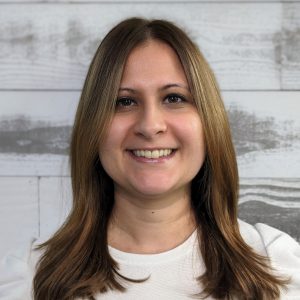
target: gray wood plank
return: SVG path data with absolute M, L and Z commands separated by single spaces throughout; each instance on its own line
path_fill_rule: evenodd
M 230 90 L 249 90 L 280 89 L 280 53 L 278 49 L 280 42 L 282 3 L 222 3 L 194 2 L 182 3 L 159 3 L 159 10 L 157 3 L 107 3 L 71 4 L 18 4 L 17 9 L 15 5 L 2 4 L 0 12 L 0 89 L 63 89 L 80 90 L 90 61 L 99 42 L 112 25 L 125 18 L 134 15 L 159 18 L 166 18 L 179 24 L 186 29 L 199 45 L 214 69 L 223 89 Z
M 31 92 L 0 92 L 0 175 L 5 176 L 69 176 L 67 155 L 69 144 L 69 137 L 80 92 Z M 232 132 L 238 158 L 239 172 L 242 177 L 266 177 L 289 178 L 300 177 L 300 121 L 299 117 L 300 105 L 300 92 L 223 92 L 224 99 L 231 124 Z
M 263 202 L 267 204 L 283 208 L 291 208 L 300 209 L 300 178 L 241 178 L 240 182 L 240 186 L 239 203 L 241 204 L 252 201 L 256 201 Z
M 281 178 L 241 178 L 240 183 L 239 214 L 240 218 L 252 224 L 259 223 L 265 223 L 286 232 L 300 242 L 300 178 L 291 179 Z
M 38 187 L 37 178 L 31 177 L 15 178 L 17 177 L 0 177 L 0 204 L 1 208 L 0 213 L 0 259 L 7 253 L 12 250 L 19 244 L 28 240 L 32 237 L 38 237 L 39 231 L 39 215 L 38 192 Z
M 283 3 L 283 17 L 282 48 L 282 89 L 296 90 L 300 90 L 300 3 Z

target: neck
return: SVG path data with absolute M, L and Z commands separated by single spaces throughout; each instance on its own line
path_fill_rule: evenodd
M 135 198 L 129 197 L 123 194 L 115 193 L 115 203 L 111 219 L 110 219 L 108 231 L 108 241 L 109 245 L 122 251 L 134 253 L 157 253 L 169 250 L 177 246 L 187 239 L 196 227 L 194 216 L 191 207 L 190 192 L 182 191 L 173 196 L 161 199 L 156 198 L 155 200 L 145 199 L 141 202 L 141 198 Z

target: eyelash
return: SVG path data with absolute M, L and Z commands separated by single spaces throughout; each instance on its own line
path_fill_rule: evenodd
M 178 99 L 182 99 L 181 100 L 180 102 L 172 102 L 169 104 L 176 103 L 186 102 L 186 98 L 184 96 L 177 94 L 169 94 L 165 99 L 169 98 L 174 97 Z
M 132 106 L 132 105 L 135 101 L 135 100 L 129 97 L 120 97 L 122 98 L 118 98 L 116 102 L 116 107 L 127 107 Z M 177 94 L 169 94 L 163 99 L 165 100 L 171 98 L 177 98 L 177 100 L 180 99 L 180 101 L 172 102 L 167 103 L 169 104 L 175 104 L 185 102 L 187 101 L 185 97 L 181 95 Z M 125 101 L 130 105 L 123 105 Z M 130 104 L 127 102 L 130 101 Z
M 121 106 L 125 107 L 130 106 L 132 105 L 120 105 L 125 103 L 124 102 L 129 100 L 132 103 L 134 100 L 128 97 L 121 97 L 123 98 L 118 98 L 116 102 L 116 107 Z

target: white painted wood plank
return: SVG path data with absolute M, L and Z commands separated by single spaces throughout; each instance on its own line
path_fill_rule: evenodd
M 288 190 L 292 189 L 295 190 L 300 190 L 300 179 L 298 178 L 284 178 L 286 179 L 280 178 L 252 178 L 242 177 L 239 182 L 241 186 L 247 188 L 245 187 L 260 186 L 266 186 L 271 187 L 275 189 L 279 189 L 280 188 Z M 300 196 L 299 199 L 300 201 Z
M 40 236 L 42 240 L 46 239 L 52 235 L 59 227 L 64 221 L 68 214 L 70 210 L 72 199 L 71 182 L 69 177 L 54 177 L 52 178 L 42 177 L 39 182 L 40 202 Z
M 60 4 L 18 4 L 17 9 L 15 5 L 2 4 L 0 12 L 0 83 L 0 89 L 71 89 L 80 90 L 90 61 L 100 40 L 110 28 L 120 20 L 130 16 L 145 16 L 151 18 L 166 18 L 179 24 L 188 31 L 199 45 L 214 69 L 223 89 L 245 90 L 254 89 L 280 89 L 280 54 L 278 46 L 280 42 L 281 22 L 281 3 L 210 3 L 206 2 L 170 3 L 136 3 Z
M 68 139 L 79 97 L 79 92 L 0 92 L 0 175 L 5 176 L 69 176 L 67 155 L 69 139 Z M 238 156 L 239 172 L 242 177 L 260 177 L 287 178 L 300 177 L 300 121 L 299 117 L 300 105 L 300 92 L 223 92 L 224 99 L 231 123 L 234 140 Z M 66 132 L 63 137 L 60 132 Z M 22 131 L 25 127 L 26 131 Z
M 31 177 L 17 178 L 19 177 L 0 177 L 0 204 L 1 208 L 0 213 L 0 258 L 7 253 L 14 249 L 20 243 L 30 240 L 31 237 L 38 237 L 39 221 L 38 188 L 37 178 Z
M 296 90 L 300 90 L 300 3 L 285 3 L 283 6 L 283 33 L 282 37 L 283 41 L 282 52 L 282 89 Z
M 64 176 L 69 175 L 68 159 L 67 155 L 39 154 L 13 154 L 0 153 L 0 176 Z
M 0 0 L 0 3 L 45 3 L 43 4 L 52 3 L 118 3 L 122 2 L 127 3 L 141 3 L 145 2 L 150 3 L 160 3 L 164 2 L 177 3 L 192 2 L 190 3 L 197 2 L 205 2 L 214 3 L 227 2 L 248 3 L 258 3 L 263 2 L 261 3 L 270 2 L 277 2 L 290 1 L 288 0 L 210 0 L 187 0 L 189 1 L 181 0 L 147 0 L 149 1 L 143 0 Z M 292 2 L 299 2 L 300 0 L 295 0 Z
M 2 121 L 9 121 L 13 118 L 22 117 L 27 118 L 32 122 L 44 122 L 43 126 L 52 126 L 56 125 L 61 126 L 73 124 L 76 108 L 80 98 L 80 91 L 0 91 L 0 122 L 0 129 L 3 129 L 5 125 Z M 26 125 L 30 127 L 32 125 L 28 124 Z
M 258 201 L 284 208 L 292 208 L 299 209 L 299 218 L 300 216 L 300 178 L 289 179 L 271 178 L 251 178 L 251 180 L 248 178 L 241 178 L 240 183 L 239 203 L 241 204 L 250 201 Z

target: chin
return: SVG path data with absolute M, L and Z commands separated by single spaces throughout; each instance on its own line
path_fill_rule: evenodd
M 135 188 L 138 193 L 145 197 L 161 197 L 166 196 L 172 194 L 172 192 L 176 192 L 176 194 L 178 190 L 173 187 L 169 187 L 165 185 L 148 185 L 146 186 L 136 186 Z

